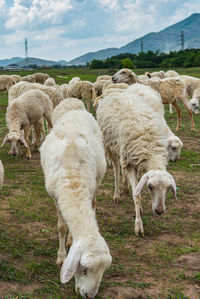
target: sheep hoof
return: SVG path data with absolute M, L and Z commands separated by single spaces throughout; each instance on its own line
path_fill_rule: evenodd
M 138 237 L 140 235 L 144 236 L 144 231 L 142 222 L 139 222 L 135 224 L 135 233 Z
M 195 131 L 195 128 L 193 127 L 189 129 L 192 131 Z
M 31 154 L 27 154 L 26 157 L 28 159 L 32 158 L 32 155 Z
M 58 258 L 56 262 L 57 265 L 61 267 L 66 257 L 66 254 L 65 256 L 59 257 Z
M 126 186 L 125 185 L 122 189 L 122 194 L 126 195 L 130 195 L 131 194 L 130 189 Z
M 114 197 L 113 199 L 114 203 L 118 204 L 119 202 L 119 197 Z
M 66 244 L 67 249 L 69 249 L 72 245 L 72 241 L 67 241 Z
M 177 132 L 179 129 L 180 131 L 180 127 L 176 127 Z

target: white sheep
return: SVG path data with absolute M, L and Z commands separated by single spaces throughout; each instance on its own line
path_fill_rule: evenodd
M 103 88 L 105 84 L 109 84 L 113 83 L 112 80 L 99 80 L 95 82 L 94 81 L 93 87 L 94 85 L 95 93 L 96 97 L 100 96 L 102 93 Z
M 193 99 L 197 100 L 195 101 L 190 102 L 190 106 L 192 110 L 194 113 L 198 113 L 200 97 L 200 79 L 192 76 L 185 75 L 181 75 L 180 77 L 184 82 L 185 83 L 188 96 L 191 100 L 195 100 Z M 192 107 L 192 103 L 193 105 L 193 110 Z
M 20 96 L 14 100 L 12 102 L 7 108 L 6 117 L 7 126 L 9 130 L 9 132 L 4 138 L 3 142 L 1 146 L 2 147 L 6 141 L 10 141 L 11 147 L 10 152 L 14 157 L 19 153 L 18 148 L 18 143 L 22 142 L 27 149 L 26 157 L 31 159 L 31 153 L 29 143 L 29 125 L 33 123 L 36 133 L 36 138 L 35 147 L 37 148 L 39 144 L 40 134 L 40 121 L 44 116 L 48 123 L 49 127 L 52 127 L 52 123 L 51 119 L 53 110 L 53 106 L 51 101 L 46 94 L 39 90 L 30 90 Z
M 148 86 L 145 86 L 141 84 L 135 84 L 128 87 L 127 92 L 135 92 L 138 94 L 142 95 L 142 100 L 146 103 L 159 115 L 156 116 L 160 117 L 160 125 L 159 129 L 163 136 L 166 141 L 166 148 L 168 152 L 168 161 L 174 162 L 178 160 L 180 157 L 181 148 L 183 147 L 183 144 L 180 138 L 175 135 L 168 126 L 164 116 L 165 112 L 164 111 L 164 106 L 163 106 L 161 97 L 159 93 L 152 89 L 150 90 Z
M 112 76 L 108 75 L 101 75 L 97 77 L 96 80 L 96 81 L 103 80 L 111 80 L 112 78 Z
M 18 94 L 20 95 L 29 90 L 35 89 L 43 91 L 44 93 L 48 95 L 53 104 L 54 109 L 63 99 L 64 99 L 61 93 L 56 89 L 52 86 L 45 86 L 41 84 L 37 83 L 32 83 L 34 84 L 23 85 L 20 87 L 19 92 Z
M 95 90 L 93 85 L 94 84 L 88 81 L 78 81 L 78 82 L 71 84 L 68 85 L 68 97 L 71 98 L 73 97 L 76 98 L 80 99 L 85 100 L 86 104 L 87 110 L 90 111 L 90 101 L 94 102 L 95 96 Z
M 56 122 L 52 130 L 43 143 L 40 150 L 41 154 L 41 164 L 44 172 L 46 189 L 50 196 L 54 198 L 56 206 L 58 217 L 59 246 L 57 264 L 62 265 L 61 272 L 61 282 L 66 283 L 75 275 L 76 288 L 84 298 L 94 298 L 98 291 L 101 280 L 105 269 L 109 267 L 111 263 L 111 256 L 107 245 L 104 239 L 100 234 L 95 216 L 95 211 L 92 206 L 96 190 L 102 179 L 106 170 L 106 163 L 102 140 L 102 134 L 93 116 L 85 110 L 74 110 L 66 113 Z M 65 238 L 67 230 L 67 226 L 73 239 L 73 243 L 66 258 Z
M 15 80 L 15 84 L 16 83 L 20 82 L 22 77 L 20 75 L 14 74 L 13 75 L 9 75 Z
M 78 99 L 74 98 L 69 98 L 65 99 L 56 106 L 53 112 L 52 117 L 52 122 L 53 126 L 60 117 L 61 117 L 67 112 L 74 110 L 85 110 L 85 107 L 82 101 Z
M 3 187 L 4 177 L 4 169 L 1 159 L 0 161 L 0 191 Z
M 175 77 L 179 76 L 179 75 L 176 71 L 172 70 L 169 70 L 164 73 L 164 78 Z
M 23 76 L 21 79 L 21 81 L 25 81 L 31 83 L 35 83 L 36 81 L 35 77 L 33 76 L 35 75 L 26 75 L 28 76 Z
M 30 83 L 25 81 L 21 81 L 15 84 L 9 89 L 8 94 L 8 105 L 15 99 L 19 96 L 19 92 L 21 87 L 25 85 L 29 85 Z
M 191 123 L 191 130 L 195 130 L 195 125 L 193 115 L 188 103 L 187 98 L 186 88 L 184 83 L 180 77 L 176 77 L 161 79 L 154 78 L 144 81 L 146 80 L 139 80 L 135 73 L 128 69 L 123 69 L 119 71 L 112 77 L 113 82 L 116 83 L 124 82 L 130 85 L 135 83 L 139 83 L 144 84 L 150 86 L 155 90 L 159 92 L 161 96 L 163 104 L 172 104 L 176 110 L 177 112 L 177 125 L 176 130 L 180 130 L 181 120 L 181 111 L 177 103 L 177 99 L 178 99 L 182 102 L 186 109 L 189 115 Z
M 150 78 L 154 77 L 158 77 L 161 78 L 161 79 L 165 77 L 165 75 L 164 71 L 156 71 L 151 73 L 147 72 L 146 71 L 145 75 Z
M 56 83 L 54 79 L 55 78 L 50 77 L 48 78 L 44 81 L 44 86 L 54 86 Z
M 44 83 L 49 77 L 49 75 L 45 73 L 41 73 L 37 72 L 39 73 L 34 73 L 33 75 L 35 79 L 35 82 L 42 84 L 44 84 Z
M 143 100 L 142 88 L 139 93 L 134 90 L 134 85 L 131 92 L 125 91 L 122 93 L 112 93 L 101 100 L 98 106 L 96 114 L 98 122 L 102 130 L 104 139 L 104 143 L 107 155 L 113 164 L 115 179 L 115 186 L 114 201 L 118 201 L 120 195 L 119 190 L 119 173 L 120 167 L 118 157 L 120 157 L 120 163 L 123 171 L 127 176 L 132 189 L 133 197 L 135 205 L 136 216 L 135 225 L 135 231 L 136 235 L 144 233 L 143 225 L 141 217 L 141 201 L 140 194 L 146 182 L 152 201 L 152 207 L 153 211 L 160 215 L 165 212 L 165 200 L 168 188 L 172 188 L 174 196 L 176 197 L 176 185 L 172 176 L 166 171 L 167 161 L 167 156 L 166 143 L 160 128 L 161 123 L 157 113 Z M 148 86 L 150 95 L 152 89 Z M 139 177 L 141 177 L 140 181 L 138 182 Z M 141 176 L 145 171 L 145 175 Z
M 62 84 L 57 86 L 57 90 L 61 93 L 64 99 L 66 99 L 68 96 L 68 84 L 64 83 L 66 84 Z
M 11 87 L 12 86 L 16 83 L 13 77 L 8 75 L 0 75 L 0 91 L 7 90 L 8 92 Z
M 81 81 L 82 80 L 78 77 L 73 77 L 68 83 L 68 85 L 71 85 Z

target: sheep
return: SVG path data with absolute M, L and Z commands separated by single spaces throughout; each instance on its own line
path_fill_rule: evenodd
M 81 81 L 82 80 L 78 77 L 73 77 L 68 83 L 68 85 L 74 84 Z
M 15 81 L 13 77 L 8 75 L 0 75 L 0 91 L 6 90 L 8 91 L 11 87 L 12 86 L 15 84 Z
M 115 179 L 115 184 L 114 201 L 117 202 L 119 198 L 119 170 L 120 170 L 118 158 L 119 156 L 122 170 L 127 176 L 132 189 L 133 198 L 135 205 L 136 216 L 135 225 L 135 234 L 144 234 L 143 224 L 140 213 L 141 211 L 140 194 L 146 182 L 152 201 L 152 210 L 159 215 L 165 213 L 165 201 L 167 190 L 171 188 L 176 199 L 176 185 L 173 176 L 167 172 L 166 168 L 167 162 L 167 156 L 166 143 L 160 129 L 160 118 L 156 112 L 147 105 L 143 99 L 142 87 L 139 92 L 135 90 L 133 85 L 132 92 L 126 91 L 122 93 L 114 93 L 110 94 L 101 100 L 96 111 L 97 119 L 103 133 L 105 150 L 113 164 Z M 148 86 L 150 95 L 152 90 Z M 138 184 L 138 178 L 142 176 Z
M 49 77 L 49 75 L 45 73 L 34 73 L 33 75 L 35 79 L 35 82 L 42 84 L 44 84 L 44 83 Z
M 65 99 L 57 105 L 53 112 L 52 117 L 52 122 L 53 126 L 59 118 L 67 112 L 69 111 L 76 110 L 85 110 L 85 107 L 82 101 L 78 99 L 74 98 L 69 98 Z
M 152 89 L 150 94 L 150 92 L 149 87 L 144 85 L 139 84 L 135 83 L 137 84 L 132 85 L 127 88 L 127 92 L 135 92 L 138 94 L 142 93 L 142 98 L 157 114 L 158 112 L 158 117 L 160 117 L 160 129 L 166 142 L 166 148 L 168 152 L 168 161 L 174 162 L 178 160 L 180 157 L 181 148 L 183 147 L 183 144 L 180 138 L 175 135 L 171 130 L 167 124 L 167 123 L 164 117 L 164 106 L 163 106 L 161 97 L 159 93 Z
M 21 87 L 22 86 L 31 84 L 30 83 L 25 81 L 21 81 L 17 83 L 10 88 L 8 92 L 8 105 L 15 99 L 19 96 L 19 91 Z
M 22 77 L 19 75 L 14 74 L 10 76 L 14 79 L 15 83 L 16 83 L 20 82 Z
M 189 106 L 191 110 L 194 114 L 199 114 L 199 103 L 198 99 L 193 99 L 189 100 Z
M 53 110 L 53 106 L 48 96 L 43 92 L 39 90 L 30 90 L 23 94 L 17 98 L 8 106 L 6 114 L 6 120 L 9 131 L 9 133 L 5 136 L 1 147 L 5 144 L 6 141 L 10 141 L 11 145 L 10 153 L 14 156 L 18 155 L 19 151 L 17 146 L 18 142 L 22 142 L 27 149 L 26 157 L 31 159 L 31 153 L 28 140 L 29 134 L 29 125 L 32 124 L 34 125 L 36 132 L 36 138 L 35 147 L 37 148 L 39 144 L 39 129 L 40 131 L 39 123 L 43 116 L 45 117 L 47 121 L 49 126 L 52 127 L 52 123 L 51 118 Z
M 111 80 L 112 76 L 108 75 L 101 75 L 97 77 L 96 80 L 96 81 L 103 80 Z
M 162 79 L 163 78 L 165 77 L 165 73 L 162 71 L 158 71 L 156 72 L 151 72 L 153 73 L 146 72 L 145 75 L 150 78 L 154 77 L 158 77 Z
M 95 90 L 93 85 L 94 84 L 88 81 L 80 81 L 73 84 L 69 84 L 68 89 L 68 97 L 70 98 L 75 97 L 73 98 L 84 99 L 86 102 L 86 106 L 88 111 L 90 111 L 90 101 L 91 99 L 94 103 L 95 95 Z
M 1 159 L 0 161 L 0 191 L 3 187 L 4 177 L 4 169 Z
M 56 83 L 54 79 L 55 78 L 50 77 L 48 78 L 44 81 L 44 86 L 54 86 Z
M 20 95 L 29 90 L 33 89 L 37 89 L 42 91 L 48 95 L 53 104 L 54 109 L 63 99 L 64 99 L 61 93 L 56 89 L 52 86 L 45 86 L 41 84 L 37 83 L 33 83 L 35 84 L 22 85 L 19 90 L 19 95 Z
M 101 95 L 95 99 L 93 106 L 94 107 L 96 107 L 98 104 L 99 100 L 100 100 L 108 94 L 114 92 L 112 91 L 117 92 L 115 91 L 120 92 L 122 92 L 125 88 L 126 90 L 129 85 L 125 83 L 117 83 L 115 84 L 111 84 L 104 86 L 103 90 Z
M 62 95 L 64 99 L 68 97 L 68 84 L 60 84 L 62 85 L 58 85 L 57 89 Z
M 113 82 L 116 83 L 124 82 L 130 85 L 136 83 L 140 83 L 151 86 L 152 88 L 160 93 L 162 100 L 163 104 L 172 104 L 175 108 L 177 112 L 177 125 L 176 130 L 180 130 L 181 120 L 181 111 L 177 103 L 177 99 L 181 100 L 183 103 L 189 115 L 191 122 L 191 130 L 195 130 L 195 125 L 193 115 L 191 109 L 190 109 L 188 104 L 186 90 L 185 85 L 181 78 L 179 77 L 168 78 L 160 79 L 155 78 L 147 80 L 139 80 L 135 73 L 128 69 L 123 69 L 119 71 L 112 77 Z
M 194 101 L 193 103 L 196 103 L 196 107 L 198 107 L 200 106 L 198 104 L 200 100 L 200 79 L 198 78 L 192 77 L 194 76 L 181 75 L 180 77 L 184 82 L 186 87 L 187 93 L 190 99 L 194 99 L 198 101 Z M 198 109 L 196 108 L 197 110 L 198 112 Z M 191 108 L 191 105 L 190 106 Z
M 36 81 L 35 77 L 33 76 L 35 75 L 26 75 L 28 76 L 23 76 L 21 79 L 21 81 L 25 81 L 31 83 L 35 83 Z
M 41 157 L 41 164 L 44 172 L 46 189 L 49 195 L 54 199 L 58 216 L 58 224 L 59 244 L 57 264 L 62 265 L 60 277 L 62 283 L 66 283 L 75 275 L 75 280 L 76 288 L 84 298 L 94 298 L 98 291 L 101 280 L 105 269 L 109 267 L 112 259 L 107 245 L 104 239 L 100 234 L 95 216 L 95 211 L 92 206 L 97 186 L 99 185 L 106 171 L 106 163 L 102 140 L 102 134 L 93 116 L 85 110 L 74 110 L 66 113 L 56 121 L 52 130 L 43 143 L 40 149 Z M 66 258 L 65 239 L 67 228 L 72 236 L 73 242 Z
M 179 75 L 176 71 L 172 70 L 168 70 L 168 71 L 164 73 L 164 78 L 173 77 L 178 77 Z
M 95 93 L 96 97 L 100 96 L 102 93 L 103 88 L 105 84 L 109 84 L 113 83 L 112 80 L 99 80 L 95 82 L 94 81 L 93 87 L 94 85 Z

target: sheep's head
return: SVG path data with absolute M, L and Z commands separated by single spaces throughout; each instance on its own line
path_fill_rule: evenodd
M 176 199 L 177 199 L 176 194 L 176 185 L 173 176 L 171 175 L 166 171 L 155 170 L 151 170 L 142 176 L 142 177 L 140 181 L 136 187 L 136 189 L 134 193 L 135 196 L 139 195 L 143 188 L 146 183 L 152 200 L 152 208 L 153 212 L 158 214 L 159 215 L 163 214 L 165 211 L 165 201 L 167 192 L 171 187 L 175 198 Z
M 189 102 L 189 106 L 193 113 L 195 114 L 199 114 L 199 103 L 198 99 L 191 99 Z
M 180 157 L 181 147 L 182 149 L 183 144 L 181 140 L 176 136 L 172 136 L 167 139 L 167 145 L 168 157 L 168 161 L 174 162 L 178 160 Z
M 66 259 L 65 259 L 61 269 L 61 283 L 67 283 L 75 275 L 76 289 L 84 298 L 94 298 L 97 294 L 102 277 L 105 269 L 109 267 L 112 259 L 110 254 L 109 249 L 104 239 L 101 236 L 97 241 L 93 240 L 90 247 L 85 248 L 77 243 L 73 244 L 70 250 Z
M 14 131 L 9 133 L 5 136 L 3 141 L 1 147 L 5 144 L 5 142 L 9 141 L 11 146 L 10 151 L 11 155 L 15 156 L 18 155 L 19 152 L 18 147 L 18 143 L 23 143 L 27 148 L 27 144 L 26 141 L 24 137 L 24 133 L 23 131 L 17 132 Z
M 126 83 L 130 85 L 134 83 L 139 82 L 139 80 L 135 73 L 131 71 L 132 70 L 125 68 L 127 69 L 122 69 L 113 75 L 112 79 L 113 83 Z

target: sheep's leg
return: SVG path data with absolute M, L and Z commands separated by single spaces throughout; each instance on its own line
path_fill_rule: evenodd
M 96 193 L 95 191 L 92 202 L 92 207 L 95 212 L 96 210 L 96 203 L 97 205 L 96 200 Z
M 86 106 L 86 108 L 88 112 L 90 112 L 91 104 L 90 105 L 90 100 L 88 99 L 85 100 Z
M 40 128 L 41 136 L 40 140 L 41 142 L 44 141 L 46 136 L 44 126 L 44 122 L 43 117 L 42 117 L 39 122 L 40 123 L 38 123 Z
M 138 183 L 136 170 L 134 169 L 132 169 L 127 171 L 128 179 L 129 179 L 132 190 L 133 198 L 135 206 L 135 211 L 136 215 L 135 222 L 135 234 L 138 236 L 140 234 L 144 235 L 143 223 L 141 217 L 141 195 L 135 196 L 134 195 L 135 188 Z
M 51 114 L 50 113 L 48 110 L 47 112 L 45 112 L 44 116 L 48 123 L 48 133 L 50 130 L 49 129 L 53 127 Z
M 35 144 L 36 141 L 35 132 L 33 129 L 32 125 L 31 128 L 32 142 L 30 143 Z
M 195 126 L 193 114 L 190 108 L 189 108 L 187 99 L 184 97 L 180 97 L 182 98 L 179 98 L 183 103 L 188 113 L 190 118 L 191 124 L 190 130 L 195 130 Z
M 180 130 L 181 120 L 181 111 L 176 101 L 175 100 L 172 104 L 176 110 L 177 112 L 177 125 L 176 130 Z
M 67 230 L 67 225 L 64 220 L 57 207 L 58 220 L 57 225 L 59 237 L 59 248 L 57 254 L 57 259 L 56 264 L 57 264 L 61 266 L 65 259 L 67 255 L 65 245 L 65 241 Z M 69 235 L 68 236 L 69 238 Z
M 39 146 L 40 138 L 40 127 L 38 123 L 36 123 L 35 122 L 34 127 L 36 133 L 36 137 L 35 140 L 34 147 L 36 150 Z
M 27 145 L 27 150 L 26 157 L 29 159 L 32 157 L 29 143 L 29 134 L 30 132 L 29 125 L 26 125 L 24 128 L 24 137 L 26 141 Z
M 172 104 L 169 104 L 169 110 L 170 114 L 173 114 L 173 111 Z
M 126 173 L 124 169 L 123 168 L 121 169 L 122 173 L 122 193 L 126 194 L 130 194 L 130 187 L 129 182 L 128 182 Z
M 115 180 L 115 186 L 114 197 L 113 199 L 115 203 L 118 203 L 120 196 L 119 184 L 120 180 L 120 166 L 119 161 L 117 156 L 112 156 L 112 161 L 114 174 Z

